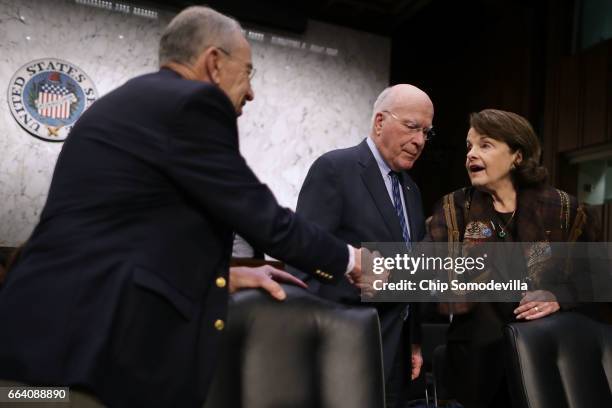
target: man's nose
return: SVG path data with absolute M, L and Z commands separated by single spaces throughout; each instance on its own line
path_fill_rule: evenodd
M 247 101 L 252 101 L 254 98 L 255 97 L 253 89 L 251 84 L 250 83 L 247 92 L 245 96 Z
M 414 141 L 415 144 L 422 148 L 425 144 L 427 140 L 427 133 L 426 129 L 420 129 L 415 136 Z

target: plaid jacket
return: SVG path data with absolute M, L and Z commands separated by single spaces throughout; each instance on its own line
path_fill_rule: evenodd
M 576 199 L 559 190 L 547 186 L 518 190 L 517 208 L 513 221 L 515 226 L 503 239 L 494 231 L 485 231 L 487 225 L 492 228 L 491 221 L 496 216 L 491 196 L 470 187 L 452 192 L 454 220 L 456 237 L 450 237 L 461 246 L 476 245 L 480 242 L 523 242 L 522 247 L 545 246 L 552 242 L 583 241 L 597 241 L 599 237 L 598 223 L 588 208 L 578 205 Z M 450 377 L 454 378 L 454 393 L 460 401 L 491 401 L 496 390 L 503 386 L 504 370 L 497 357 L 504 352 L 502 340 L 504 324 L 516 320 L 513 311 L 517 303 L 474 303 L 468 313 L 455 315 L 447 334 L 447 359 Z M 563 285 L 567 265 L 558 265 L 548 259 L 533 263 L 540 268 L 535 271 L 528 271 L 529 259 L 526 255 L 525 272 L 537 274 L 533 287 L 550 290 L 560 299 L 572 296 L 572 285 Z M 445 196 L 436 206 L 429 226 L 426 241 L 449 242 L 448 212 L 444 208 L 449 196 Z M 559 301 L 562 308 L 572 307 L 575 303 Z M 573 268 L 575 272 L 583 269 Z
M 525 271 L 531 284 L 530 289 L 544 289 L 553 292 L 564 307 L 573 306 L 573 300 L 579 297 L 576 292 L 576 282 L 582 281 L 584 285 L 589 285 L 588 272 L 579 277 L 575 273 L 584 273 L 584 267 L 578 271 L 574 264 L 563 262 L 559 257 L 551 258 L 550 242 L 590 242 L 599 241 L 601 233 L 599 223 L 590 208 L 578 204 L 576 198 L 552 187 L 543 186 L 538 188 L 527 188 L 519 190 L 517 197 L 517 208 L 514 218 L 516 228 L 505 231 L 507 235 L 502 238 L 496 233 L 500 226 L 492 221 L 496 217 L 491 196 L 472 187 L 460 189 L 444 197 L 436 206 L 429 226 L 426 240 L 436 242 L 462 242 L 459 246 L 464 251 L 473 249 L 478 243 L 495 242 L 513 242 L 530 243 L 522 246 L 525 259 Z
M 538 188 L 528 188 L 519 190 L 517 198 L 517 208 L 515 217 L 517 237 L 513 237 L 511 233 L 501 240 L 496 234 L 482 240 L 493 242 L 513 241 L 520 242 L 566 242 L 570 240 L 570 233 L 573 229 L 578 235 L 574 240 L 585 242 L 593 242 L 599 240 L 601 232 L 595 216 L 590 208 L 578 204 L 576 198 L 552 187 L 545 186 Z M 457 216 L 457 223 L 461 242 L 465 233 L 465 226 L 471 221 L 476 221 L 480 220 L 487 223 L 496 216 L 491 196 L 472 187 L 467 187 L 453 192 L 454 204 L 454 210 Z M 435 242 L 448 242 L 448 228 L 443 206 L 443 199 L 435 207 L 428 231 L 427 240 Z M 569 200 L 568 211 L 562 211 L 564 196 Z M 577 221 L 576 216 L 579 211 L 585 213 Z

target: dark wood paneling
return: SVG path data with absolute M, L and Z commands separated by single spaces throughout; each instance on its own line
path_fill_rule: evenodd
M 562 152 L 575 149 L 580 147 L 579 106 L 580 108 L 580 80 L 578 59 L 574 57 L 568 57 L 562 60 L 559 69 L 559 80 L 558 85 L 559 89 L 558 112 L 558 151 Z
M 584 53 L 579 60 L 581 60 L 583 92 L 582 146 L 585 147 L 605 142 L 607 138 L 608 98 L 609 98 L 607 86 L 608 76 L 607 63 L 608 65 L 608 42 L 597 46 Z
M 543 165 L 549 170 L 549 181 L 554 185 L 558 185 L 558 163 L 557 159 L 558 145 L 558 137 L 559 93 L 560 69 L 555 70 L 551 70 L 546 81 L 546 90 L 544 116 L 544 125 L 542 137 L 543 143 Z
M 556 152 L 565 152 L 600 145 L 610 140 L 612 114 L 610 111 L 612 92 L 610 85 L 610 70 L 612 47 L 612 41 L 607 41 L 581 53 L 565 57 L 549 71 L 555 79 L 552 83 L 553 89 L 549 90 L 548 94 L 546 114 L 547 130 L 556 132 L 558 137 Z M 547 133 L 547 137 L 554 137 L 554 133 Z M 555 144 L 548 141 L 548 145 Z
M 543 24 L 539 25 L 543 29 L 545 38 L 544 57 L 545 63 L 541 65 L 543 68 L 546 87 L 546 92 L 542 109 L 544 126 L 541 134 L 543 142 L 544 154 L 544 164 L 550 172 L 550 182 L 554 185 L 558 185 L 560 174 L 558 156 L 559 134 L 560 128 L 559 124 L 560 110 L 559 104 L 561 76 L 560 61 L 571 54 L 572 38 L 572 29 L 574 22 L 574 0 L 549 0 L 542 2 L 545 11 L 540 20 Z

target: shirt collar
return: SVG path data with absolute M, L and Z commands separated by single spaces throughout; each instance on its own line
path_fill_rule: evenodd
M 366 141 L 378 165 L 380 170 L 383 175 L 388 175 L 391 170 L 392 172 L 392 170 L 387 164 L 381 155 L 377 147 L 371 137 L 368 137 Z

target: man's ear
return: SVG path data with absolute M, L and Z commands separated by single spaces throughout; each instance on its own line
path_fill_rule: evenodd
M 198 71 L 203 77 L 202 79 L 212 82 L 216 85 L 220 84 L 222 61 L 220 57 L 220 53 L 218 49 L 211 47 L 201 54 L 196 64 Z
M 380 134 L 383 124 L 383 120 L 384 118 L 382 113 L 381 112 L 377 112 L 375 115 L 374 120 L 374 128 L 375 134 L 378 136 Z

